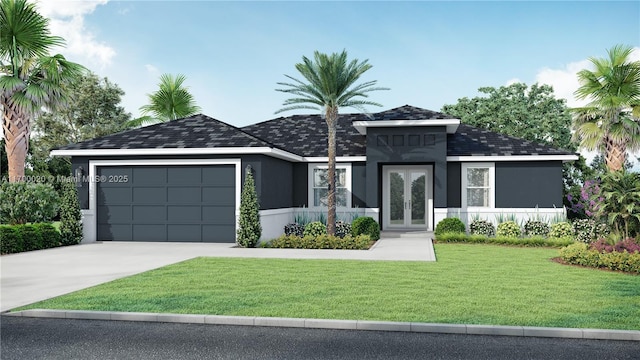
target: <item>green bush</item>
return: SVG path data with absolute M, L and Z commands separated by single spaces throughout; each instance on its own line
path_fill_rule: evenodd
M 440 234 L 449 233 L 465 233 L 466 229 L 464 223 L 458 218 L 445 218 L 436 224 L 435 233 L 436 235 Z
M 311 249 L 340 249 L 363 250 L 368 249 L 372 240 L 368 235 L 363 235 L 355 236 L 347 235 L 343 238 L 332 236 L 326 234 L 322 234 L 318 236 L 310 236 L 308 235 L 301 238 L 294 235 L 284 235 L 269 242 L 264 244 L 263 247 L 280 248 Z
M 476 219 L 478 220 L 473 220 L 469 227 L 470 233 L 472 235 L 482 235 L 488 237 L 494 236 L 496 230 L 494 225 L 490 221 L 486 220 Z
M 367 235 L 373 240 L 379 240 L 380 236 L 380 229 L 379 225 L 373 218 L 369 217 L 360 217 L 355 219 L 351 225 L 352 229 L 351 234 L 356 237 L 360 235 Z
M 525 223 L 524 230 L 524 234 L 527 236 L 539 236 L 545 237 L 549 236 L 550 228 L 548 223 L 537 220 L 529 220 Z
M 315 237 L 327 234 L 327 229 L 325 225 L 321 222 L 320 221 L 316 221 L 314 222 L 308 223 L 305 227 L 303 234 L 304 237 L 309 236 Z
M 573 222 L 573 228 L 575 235 L 576 241 L 587 243 L 591 243 L 598 240 L 602 238 L 606 238 L 610 234 L 609 228 L 606 224 L 602 223 L 598 223 L 592 219 L 578 219 Z
M 251 168 L 247 167 L 244 186 L 241 194 L 240 213 L 237 234 L 237 242 L 240 246 L 254 248 L 258 243 L 262 233 L 259 211 L 259 204 L 256 192 L 254 179 L 252 173 Z
M 5 254 L 18 253 L 23 251 L 23 245 L 21 233 L 17 230 L 17 226 L 7 225 L 0 225 L 0 253 Z
M 41 235 L 42 239 L 42 249 L 52 248 L 55 247 L 60 246 L 61 242 L 61 236 L 59 232 L 52 224 L 48 223 L 39 223 L 33 225 Z
M 61 237 L 60 241 L 62 245 L 73 245 L 77 244 L 81 241 L 83 236 L 82 221 L 82 217 L 76 189 L 74 184 L 70 182 L 62 182 L 62 197 L 60 207 L 60 216 L 61 224 L 60 229 Z
M 566 262 L 570 264 L 621 271 L 632 273 L 640 274 L 640 252 L 630 253 L 626 251 L 618 252 L 602 253 L 596 250 L 590 249 L 586 243 L 581 242 L 577 242 L 560 250 L 560 257 Z
M 497 228 L 496 236 L 503 237 L 517 238 L 521 236 L 521 231 L 520 227 L 516 222 L 512 221 L 505 221 L 507 222 L 500 223 Z
M 51 221 L 58 211 L 59 205 L 59 197 L 52 185 L 46 184 L 19 182 L 13 183 L 5 182 L 0 187 L 0 222 L 8 224 L 21 224 Z
M 468 235 L 460 233 L 447 233 L 436 236 L 436 241 L 440 243 L 464 243 L 487 244 L 535 247 L 562 247 L 574 243 L 573 239 L 569 238 L 547 238 L 538 236 L 525 238 L 503 237 L 504 236 L 489 237 L 481 235 Z
M 42 234 L 38 230 L 37 226 L 25 224 L 18 227 L 23 243 L 23 251 L 30 251 L 43 249 L 43 243 Z
M 558 222 L 560 223 L 553 224 L 550 231 L 549 236 L 551 237 L 555 237 L 559 238 L 564 237 L 573 237 L 574 233 L 572 225 L 567 222 Z

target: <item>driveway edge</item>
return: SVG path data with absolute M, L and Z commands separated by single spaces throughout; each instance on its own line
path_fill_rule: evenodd
M 162 322 L 169 323 L 216 324 L 248 326 L 296 327 L 301 328 L 364 330 L 372 331 L 388 331 L 480 335 L 536 337 L 609 340 L 640 341 L 640 331 L 630 330 L 586 329 L 537 327 L 449 324 L 427 323 L 350 320 L 316 319 L 257 317 L 216 315 L 204 315 L 122 312 L 34 309 L 1 314 L 5 316 L 74 319 L 124 321 Z

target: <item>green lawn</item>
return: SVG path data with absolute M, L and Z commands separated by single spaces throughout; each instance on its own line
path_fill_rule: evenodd
M 618 329 L 640 329 L 640 276 L 636 276 L 561 265 L 549 260 L 559 254 L 557 249 L 504 247 L 491 245 L 436 244 L 436 263 L 323 260 L 297 260 L 222 258 L 199 258 L 126 278 L 32 305 L 26 308 L 72 309 L 287 317 L 402 321 Z

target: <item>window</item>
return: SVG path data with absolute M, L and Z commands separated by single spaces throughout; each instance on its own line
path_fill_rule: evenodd
M 479 207 L 490 208 L 494 207 L 494 183 L 495 167 L 493 163 L 471 163 L 469 164 L 462 164 L 462 198 L 463 206 L 468 207 Z
M 328 200 L 328 180 L 327 173 L 328 169 L 327 165 L 321 165 L 309 164 L 309 207 L 326 207 Z M 351 207 L 351 164 L 336 164 L 336 207 Z

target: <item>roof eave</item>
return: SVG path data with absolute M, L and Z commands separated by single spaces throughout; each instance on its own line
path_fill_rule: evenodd
M 448 134 L 452 134 L 456 132 L 460 123 L 460 119 L 435 119 L 413 120 L 405 120 L 400 119 L 396 120 L 383 120 L 361 121 L 354 121 L 352 124 L 361 135 L 366 135 L 366 129 L 370 127 L 400 127 L 419 126 L 423 127 L 440 126 L 445 126 Z

